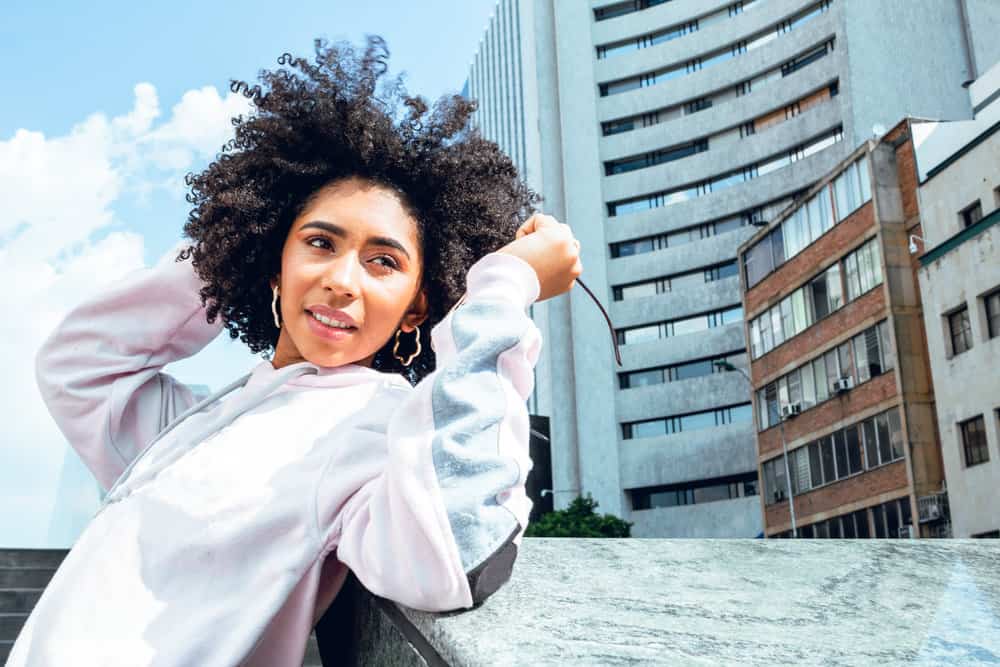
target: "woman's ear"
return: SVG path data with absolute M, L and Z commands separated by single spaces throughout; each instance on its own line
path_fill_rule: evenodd
M 410 333 L 414 331 L 416 327 L 422 324 L 428 318 L 428 301 L 425 289 L 420 289 L 404 315 L 399 328 L 406 333 Z

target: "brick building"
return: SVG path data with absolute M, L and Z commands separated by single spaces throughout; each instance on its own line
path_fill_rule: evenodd
M 738 249 L 747 328 L 764 531 L 770 537 L 846 537 L 934 536 L 948 532 L 943 517 L 920 523 L 917 498 L 941 497 L 943 470 L 916 271 L 919 265 L 908 249 L 909 234 L 921 234 L 911 121 L 907 118 L 878 139 L 866 142 Z

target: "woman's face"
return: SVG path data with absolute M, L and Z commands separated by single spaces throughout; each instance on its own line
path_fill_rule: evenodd
M 283 246 L 280 277 L 271 285 L 278 284 L 281 328 L 272 363 L 275 369 L 304 360 L 326 368 L 354 364 L 370 366 L 374 355 L 399 329 L 408 334 L 426 318 L 426 296 L 421 288 L 422 262 L 417 223 L 394 191 L 354 176 L 323 188 L 293 223 Z M 411 351 L 412 336 L 407 337 L 400 350 Z

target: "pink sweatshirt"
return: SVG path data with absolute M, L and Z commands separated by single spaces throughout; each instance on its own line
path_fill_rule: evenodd
M 152 268 L 138 272 L 71 312 L 41 349 L 36 366 L 41 393 L 59 427 L 108 493 L 103 506 L 79 538 L 40 599 L 12 649 L 7 665 L 205 665 L 301 666 L 308 633 L 341 587 L 349 567 L 371 592 L 414 608 L 433 611 L 468 609 L 507 581 L 531 506 L 523 488 L 529 469 L 527 400 L 542 339 L 525 311 L 538 295 L 538 280 L 528 264 L 510 255 L 489 254 L 469 269 L 466 298 L 431 332 L 438 369 L 412 389 L 400 376 L 353 365 L 328 369 L 304 362 L 277 370 L 263 361 L 225 397 L 218 394 L 197 405 L 191 390 L 160 370 L 165 364 L 193 355 L 219 334 L 221 324 L 207 324 L 198 295 L 200 283 L 189 262 L 175 262 L 176 248 Z

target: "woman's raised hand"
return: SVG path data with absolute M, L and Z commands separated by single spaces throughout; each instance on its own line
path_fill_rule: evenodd
M 574 237 L 569 226 L 560 222 L 550 215 L 534 214 L 517 229 L 515 240 L 496 251 L 513 255 L 527 262 L 535 271 L 540 284 L 539 301 L 570 291 L 575 279 L 583 273 L 579 255 L 580 244 Z

